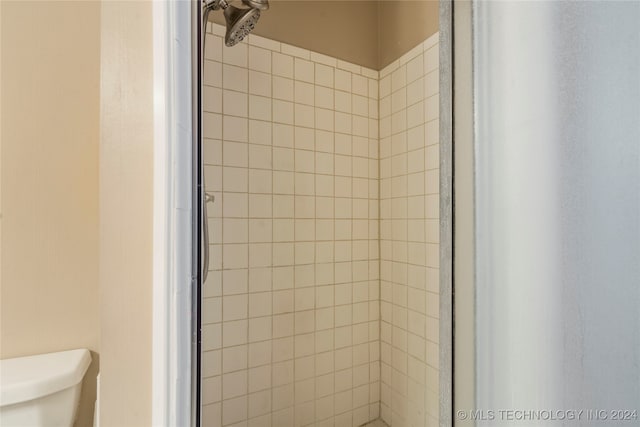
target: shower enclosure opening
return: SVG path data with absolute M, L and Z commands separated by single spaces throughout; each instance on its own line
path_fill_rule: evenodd
M 200 346 L 200 425 L 342 426 L 379 425 L 433 425 L 439 419 L 439 95 L 439 51 L 436 4 L 436 26 L 417 35 L 379 61 L 373 36 L 358 37 L 358 17 L 376 22 L 380 7 L 354 2 L 335 3 L 335 23 L 312 29 L 314 22 L 329 19 L 314 2 L 277 2 L 272 5 L 262 0 L 243 0 L 238 8 L 223 0 L 202 3 L 202 82 L 201 86 L 203 243 Z M 311 40 L 298 30 L 302 25 L 315 35 Z M 339 36 L 346 48 L 329 40 Z M 364 48 L 375 54 L 363 59 Z

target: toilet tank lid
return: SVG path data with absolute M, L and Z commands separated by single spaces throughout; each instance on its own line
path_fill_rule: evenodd
M 0 360 L 0 407 L 34 399 L 51 394 L 78 384 L 82 379 L 91 361 L 90 351 L 84 349 L 73 350 Z

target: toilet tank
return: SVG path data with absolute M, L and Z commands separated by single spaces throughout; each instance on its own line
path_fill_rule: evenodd
M 83 377 L 91 361 L 90 352 L 85 349 L 74 350 L 0 360 L 0 427 L 21 426 L 38 427 L 61 426 L 69 427 L 73 426 L 77 411 Z

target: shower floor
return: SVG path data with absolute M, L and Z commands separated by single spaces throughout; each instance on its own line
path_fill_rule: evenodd
M 385 422 L 380 419 L 378 419 L 362 426 L 363 427 L 389 427 Z

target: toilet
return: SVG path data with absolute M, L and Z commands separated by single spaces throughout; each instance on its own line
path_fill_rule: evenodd
M 0 360 L 0 427 L 20 426 L 39 427 L 72 427 L 77 413 L 83 377 L 91 362 L 90 352 L 85 349 L 73 350 Z

